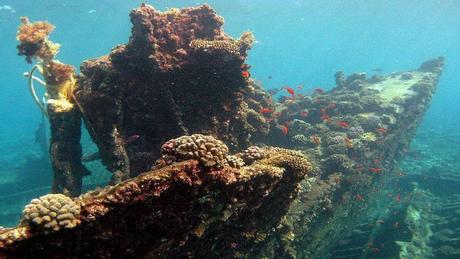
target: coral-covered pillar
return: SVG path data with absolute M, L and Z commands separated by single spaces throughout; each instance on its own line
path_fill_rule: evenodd
M 78 107 L 74 102 L 72 92 L 76 85 L 76 80 L 74 74 L 74 69 L 71 65 L 64 64 L 54 59 L 59 49 L 60 45 L 48 40 L 48 36 L 54 28 L 50 23 L 42 22 L 30 23 L 27 18 L 22 18 L 22 23 L 18 31 L 17 38 L 20 43 L 18 46 L 19 55 L 24 55 L 30 64 L 34 58 L 38 61 L 29 75 L 29 81 L 31 92 L 40 108 L 48 116 L 51 127 L 51 137 L 49 150 L 54 176 L 52 188 L 52 193 L 62 193 L 69 196 L 77 196 L 81 193 L 82 177 L 88 174 L 88 170 L 84 167 L 81 161 L 82 149 L 80 144 L 81 130 L 81 114 Z M 32 83 L 34 79 L 33 72 L 37 70 L 43 75 L 46 89 L 46 109 L 44 103 L 38 100 Z
M 51 137 L 49 150 L 54 177 L 52 188 L 52 193 L 62 193 L 71 196 L 78 196 L 81 192 L 82 178 L 87 172 L 80 160 L 82 153 L 82 149 L 80 144 L 81 128 L 81 119 L 80 112 L 76 108 L 64 113 L 57 113 L 53 107 L 48 106 L 48 111 L 51 130 Z

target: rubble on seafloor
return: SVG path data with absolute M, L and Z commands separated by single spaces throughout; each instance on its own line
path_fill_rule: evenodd
M 395 164 L 404 154 L 430 102 L 442 70 L 444 59 L 440 57 L 423 63 L 420 69 L 371 78 L 363 74 L 336 74 L 336 87 L 328 91 L 318 89 L 313 95 L 298 96 L 294 94 L 277 102 L 248 76 L 245 59 L 253 41 L 252 34 L 244 33 L 239 40 L 230 38 L 222 30 L 223 20 L 208 6 L 171 10 L 162 13 L 147 4 L 131 12 L 132 35 L 128 43 L 115 47 L 109 55 L 82 63 L 74 97 L 89 132 L 98 147 L 101 160 L 115 175 L 114 185 L 87 193 L 73 199 L 80 211 L 75 217 L 75 226 L 49 231 L 38 230 L 26 219 L 16 228 L 0 230 L 0 256 L 23 256 L 31 252 L 38 256 L 103 257 L 184 257 L 215 258 L 219 257 L 320 258 L 357 223 L 374 197 L 375 189 L 392 175 Z M 137 141 L 126 144 L 132 135 L 140 135 Z

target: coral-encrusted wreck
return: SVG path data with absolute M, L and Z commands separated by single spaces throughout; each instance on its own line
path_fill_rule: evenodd
M 272 232 L 272 228 L 280 222 L 296 195 L 299 181 L 312 176 L 312 166 L 300 152 L 275 148 L 261 149 L 265 157 L 248 166 L 237 169 L 228 166 L 218 169 L 205 170 L 198 161 L 190 160 L 157 169 L 120 184 L 80 196 L 75 202 L 80 206 L 80 223 L 75 227 L 51 233 L 34 229 L 34 225 L 25 225 L 0 233 L 0 255 L 22 257 L 32 253 L 38 256 L 58 256 L 102 258 L 112 257 L 147 257 L 151 258 L 164 257 L 198 257 L 205 258 L 243 255 L 256 247 L 263 245 Z
M 74 100 L 99 151 L 102 161 L 114 175 L 111 186 L 82 195 L 58 206 L 37 201 L 28 207 L 23 220 L 17 228 L 0 230 L 0 256 L 56 256 L 105 258 L 109 257 L 276 258 L 323 258 L 328 255 L 329 248 L 360 220 L 378 187 L 390 178 L 396 161 L 403 156 L 430 102 L 443 67 L 443 57 L 427 61 L 417 70 L 369 78 L 362 74 L 345 75 L 336 73 L 336 87 L 326 92 L 318 91 L 311 96 L 284 99 L 277 103 L 270 100 L 270 95 L 247 77 L 245 59 L 253 40 L 251 34 L 245 33 L 238 41 L 225 35 L 221 28 L 223 21 L 209 6 L 159 12 L 146 4 L 130 13 L 133 27 L 129 43 L 115 48 L 110 55 L 83 62 L 74 95 Z M 252 146 L 256 143 L 274 145 L 301 150 Z M 132 136 L 142 136 L 132 143 Z
M 84 62 L 81 67 L 82 74 L 78 81 L 78 88 L 75 92 L 75 98 L 80 107 L 91 134 L 97 145 L 103 162 L 114 174 L 114 184 L 148 170 L 155 160 L 161 145 L 170 138 L 190 133 L 199 133 L 212 134 L 226 143 L 233 150 L 240 150 L 250 145 L 252 141 L 268 133 L 269 125 L 257 112 L 261 107 L 271 106 L 268 102 L 269 95 L 259 89 L 250 88 L 246 79 L 241 73 L 249 68 L 244 62 L 253 42 L 252 33 L 244 33 L 239 40 L 232 39 L 222 31 L 223 20 L 209 6 L 181 9 L 172 9 L 164 13 L 158 12 L 150 6 L 145 5 L 131 12 L 132 35 L 128 44 L 118 46 L 107 56 Z M 127 148 L 123 141 L 135 134 L 141 135 L 141 139 Z

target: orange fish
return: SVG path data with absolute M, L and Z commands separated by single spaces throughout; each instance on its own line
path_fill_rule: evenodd
M 326 122 L 329 123 L 331 122 L 331 120 L 330 116 L 326 114 L 322 114 L 320 117 L 321 120 Z
M 343 128 L 348 128 L 349 127 L 349 123 L 344 121 L 337 121 L 337 123 L 336 121 L 337 125 Z
M 245 70 L 246 71 L 242 71 L 241 73 L 242 77 L 246 79 L 250 77 L 250 73 L 249 72 Z
M 325 91 L 321 88 L 315 88 L 314 91 L 315 92 L 319 94 L 325 93 L 323 92 Z
M 300 114 L 301 117 L 307 117 L 309 114 L 309 112 L 307 111 L 301 111 Z
M 373 173 L 376 173 L 377 174 L 382 172 L 382 168 L 369 167 L 368 170 Z
M 260 111 L 260 113 L 265 114 L 274 112 L 273 111 L 273 109 L 267 108 L 261 108 Z
M 290 88 L 292 87 L 286 86 L 283 88 L 287 90 L 286 91 L 290 94 L 291 94 L 292 97 L 295 97 L 295 93 L 294 89 Z
M 364 201 L 364 197 L 362 195 L 358 194 L 356 196 L 356 200 L 360 201 Z
M 386 134 L 387 133 L 387 129 L 382 127 L 380 128 L 379 129 L 378 127 L 377 132 L 381 134 Z
M 289 130 L 289 129 L 286 125 L 282 125 L 281 128 L 283 134 L 286 135 L 288 134 Z

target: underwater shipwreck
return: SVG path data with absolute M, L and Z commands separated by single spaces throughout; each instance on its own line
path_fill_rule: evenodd
M 51 124 L 50 155 L 54 178 L 51 193 L 33 200 L 25 208 L 18 227 L 0 229 L 0 257 L 22 257 L 32 254 L 39 257 L 80 257 L 103 258 L 113 257 L 256 258 L 326 258 L 331 250 L 360 220 L 370 209 L 378 187 L 393 178 L 397 162 L 404 156 L 430 102 L 443 68 L 444 57 L 427 60 L 418 69 L 370 77 L 363 73 L 347 75 L 340 71 L 335 74 L 336 86 L 330 90 L 316 89 L 312 95 L 299 95 L 291 88 L 285 87 L 287 95 L 277 99 L 250 75 L 246 59 L 255 39 L 248 31 L 235 40 L 223 31 L 224 20 L 208 5 L 160 12 L 147 4 L 131 11 L 132 33 L 127 44 L 115 46 L 106 56 L 83 61 L 78 75 L 73 67 L 55 59 L 60 46 L 49 39 L 54 26 L 45 22 L 31 22 L 24 18 L 18 32 L 18 51 L 29 62 L 38 61 L 28 75 L 29 83 L 38 82 L 34 74 L 41 73 L 47 94 L 47 103 L 36 100 Z M 113 176 L 106 187 L 82 193 L 82 178 L 92 173 L 85 167 L 85 161 L 99 158 Z M 83 157 L 80 142 L 82 125 L 87 129 L 99 152 Z

